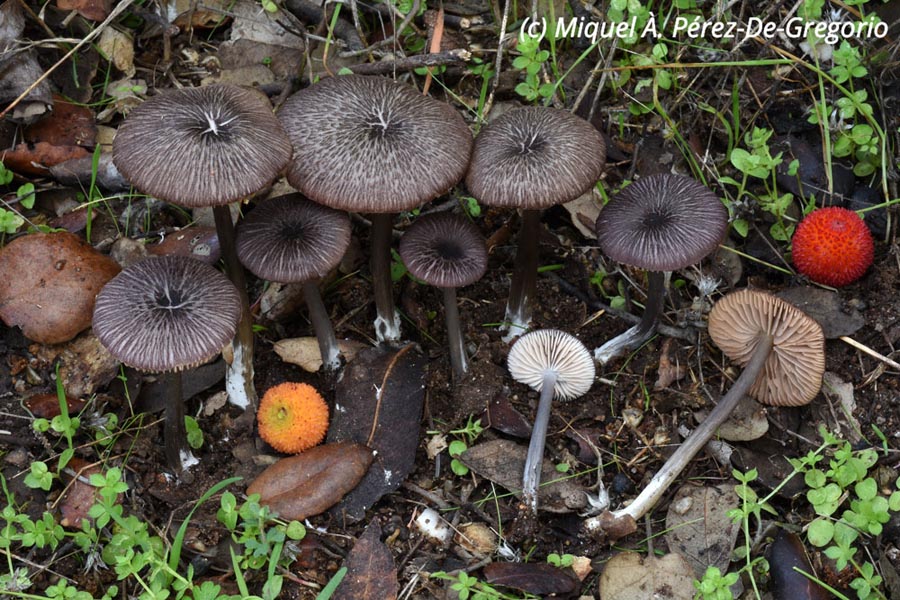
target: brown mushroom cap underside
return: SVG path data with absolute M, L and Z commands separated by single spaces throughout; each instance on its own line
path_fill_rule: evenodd
M 742 366 L 748 362 L 759 341 L 761 332 L 773 336 L 773 348 L 761 374 L 751 389 L 750 394 L 762 403 L 777 406 L 797 406 L 809 403 L 819 392 L 825 368 L 824 335 L 818 323 L 795 307 L 776 297 L 761 291 L 746 289 L 726 295 L 716 303 L 709 316 L 709 333 L 716 345 L 730 358 Z
M 399 254 L 410 273 L 415 277 L 437 287 L 455 288 L 470 285 L 482 277 L 487 268 L 488 258 L 485 241 L 477 227 L 464 217 L 445 212 L 420 217 L 404 234 L 399 245 Z
M 295 148 L 294 158 L 287 174 L 289 183 L 313 200 L 336 209 L 356 212 L 389 213 L 412 209 L 446 192 L 464 177 L 472 150 L 472 135 L 464 120 L 456 110 L 447 104 L 423 95 L 413 88 L 382 77 L 349 75 L 325 79 L 290 96 L 278 114 Z
M 124 177 L 140 191 L 170 202 L 191 208 L 226 204 L 254 194 L 272 182 L 288 164 L 292 153 L 291 144 L 265 97 L 259 93 L 233 85 L 220 84 L 197 88 L 187 88 L 163 93 L 148 100 L 132 111 L 118 129 L 113 145 L 113 162 Z
M 351 224 L 347 214 L 318 204 L 305 198 L 300 194 L 289 194 L 263 201 L 243 219 L 237 230 L 236 251 L 242 264 L 258 277 L 270 281 L 282 283 L 304 282 L 322 278 L 339 263 L 351 239 Z
M 658 174 L 644 177 L 627 186 L 604 207 L 597 219 L 596 228 L 599 243 L 604 253 L 617 262 L 652 271 L 673 271 L 699 262 L 715 250 L 725 235 L 728 221 L 727 209 L 715 194 L 700 182 L 685 176 L 670 174 Z
M 559 330 L 545 329 L 530 332 L 519 338 L 511 348 L 507 358 L 507 367 L 513 378 L 537 391 L 541 391 L 546 370 L 556 371 L 557 379 L 554 390 L 554 397 L 564 400 L 574 399 L 585 394 L 592 386 L 596 373 L 593 358 L 582 342 L 570 334 Z
M 241 313 L 241 303 L 236 288 L 224 275 L 209 265 L 187 257 L 168 256 L 147 258 L 124 269 L 101 290 L 96 299 L 93 320 L 93 330 L 101 342 L 118 361 L 140 370 L 154 372 L 180 371 L 203 363 L 219 353 L 234 335 Z
M 602 136 L 590 123 L 564 110 L 545 107 L 523 107 L 505 113 L 481 130 L 476 139 L 470 167 L 466 179 L 467 188 L 479 201 L 492 206 L 538 210 L 570 201 L 589 191 L 599 178 L 605 165 L 606 147 Z

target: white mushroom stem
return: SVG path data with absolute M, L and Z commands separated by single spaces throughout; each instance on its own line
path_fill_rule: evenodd
M 330 318 L 321 296 L 317 282 L 313 281 L 303 282 L 303 290 L 311 322 L 316 334 L 324 369 L 328 371 L 334 371 L 340 367 L 340 354 L 338 344 Z
M 613 523 L 628 518 L 636 521 L 646 514 L 656 503 L 699 451 L 710 440 L 717 430 L 727 419 L 739 402 L 749 391 L 762 371 L 773 347 L 773 337 L 761 332 L 759 342 L 745 368 L 731 389 L 717 404 L 707 417 L 678 448 L 655 475 L 650 482 L 627 507 L 611 513 Z M 603 529 L 603 522 L 610 523 L 609 515 L 602 515 L 585 520 L 585 529 L 591 533 L 598 532 Z
M 393 213 L 377 213 L 371 215 L 372 228 L 371 261 L 371 268 L 376 309 L 375 329 L 377 342 L 395 342 L 400 340 L 401 334 L 399 315 L 395 307 L 393 297 L 393 283 L 391 277 L 391 250 Z
M 508 333 L 503 339 L 508 343 L 528 330 L 531 320 L 532 313 L 531 302 L 535 294 L 537 277 L 541 215 L 541 210 L 524 210 L 518 238 L 518 244 L 505 317 L 505 327 Z
M 443 288 L 443 296 L 445 307 L 445 317 L 448 336 L 451 364 L 455 376 L 459 379 L 464 378 L 468 371 L 468 366 L 464 341 L 462 334 L 456 294 L 456 288 Z
M 164 430 L 164 446 L 167 463 L 174 471 L 180 472 L 198 461 L 193 456 L 187 441 L 185 422 L 184 403 L 182 389 L 182 373 L 168 373 L 162 376 L 166 379 L 166 386 L 168 394 L 165 407 Z
M 523 479 L 523 500 L 533 515 L 537 513 L 538 489 L 540 482 L 544 450 L 554 390 L 558 377 L 558 372 L 554 369 L 548 369 L 544 372 L 539 401 L 526 458 Z
M 258 403 L 258 399 L 253 381 L 254 373 L 254 343 L 250 307 L 244 270 L 236 254 L 235 232 L 230 210 L 228 205 L 219 205 L 212 207 L 223 260 L 225 264 L 226 274 L 236 287 L 240 297 L 242 308 L 242 313 L 233 342 L 233 359 L 226 369 L 226 389 L 229 402 L 245 409 L 250 408 L 255 409 Z
M 599 364 L 604 364 L 639 347 L 645 342 L 655 335 L 660 316 L 663 310 L 665 299 L 665 272 L 648 271 L 648 290 L 647 299 L 641 321 L 621 334 L 609 340 L 594 351 L 594 358 Z

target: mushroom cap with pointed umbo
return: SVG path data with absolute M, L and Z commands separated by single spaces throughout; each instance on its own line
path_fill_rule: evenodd
M 487 267 L 488 257 L 484 238 L 476 226 L 464 217 L 445 212 L 422 216 L 404 233 L 399 246 L 399 253 L 410 274 L 434 287 L 453 288 L 470 285 L 482 277 Z
M 196 88 L 185 88 L 159 94 L 132 110 L 118 129 L 113 144 L 113 162 L 124 177 L 139 190 L 163 200 L 191 208 L 227 204 L 255 193 L 273 181 L 289 162 L 292 151 L 290 142 L 265 97 L 260 93 L 229 84 L 219 84 Z
M 290 184 L 314 201 L 337 209 L 356 212 L 391 213 L 414 208 L 446 192 L 464 176 L 472 149 L 472 134 L 460 114 L 450 106 L 420 93 L 412 87 L 382 77 L 348 75 L 328 78 L 299 91 L 289 98 L 279 112 L 279 116 L 294 147 L 294 158 L 287 174 Z
M 588 391 L 593 383 L 595 375 L 595 365 L 590 353 L 581 341 L 570 334 L 559 330 L 545 329 L 530 332 L 519 338 L 510 350 L 507 360 L 508 370 L 514 379 L 540 392 L 543 384 L 545 371 L 551 370 L 556 371 L 557 379 L 554 389 L 554 397 L 564 400 L 580 397 Z
M 481 130 L 475 141 L 471 163 L 466 178 L 467 189 L 480 201 L 491 206 L 538 210 L 573 200 L 588 191 L 599 179 L 605 164 L 606 146 L 601 134 L 589 122 L 564 110 L 545 107 L 523 107 L 504 113 Z
M 729 357 L 742 366 L 749 361 L 759 342 L 761 332 L 773 337 L 773 346 L 762 372 L 750 390 L 750 394 L 762 403 L 777 406 L 799 406 L 809 403 L 820 390 L 825 367 L 824 336 L 819 324 L 796 307 L 770 294 L 757 290 L 743 289 L 726 296 L 716 302 L 709 316 L 708 331 L 715 344 Z
M 727 210 L 717 196 L 705 186 L 689 177 L 672 174 L 660 174 L 642 177 L 619 192 L 601 211 L 596 223 L 598 241 L 604 253 L 616 262 L 651 271 L 673 271 L 697 263 L 714 251 L 725 235 L 728 221 Z
M 236 250 L 241 263 L 258 277 L 270 281 L 282 283 L 304 282 L 322 278 L 340 262 L 351 238 L 351 225 L 347 214 L 315 203 L 296 193 L 277 197 L 260 202 L 241 222 L 237 231 Z
M 236 288 L 224 275 L 211 266 L 190 258 L 178 256 L 147 257 L 126 268 L 106 284 L 97 296 L 93 317 L 93 330 L 102 344 L 120 362 L 140 370 L 154 372 L 180 371 L 201 364 L 216 355 L 233 338 L 241 313 L 241 303 Z

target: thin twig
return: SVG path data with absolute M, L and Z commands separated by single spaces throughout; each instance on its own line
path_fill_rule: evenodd
M 53 65 L 49 68 L 0 113 L 1 120 L 33 91 L 43 81 L 54 71 L 64 63 L 82 47 L 94 39 L 114 20 L 129 7 L 135 0 L 123 0 L 96 29 L 92 31 L 86 36 Z
M 840 336 L 840 340 L 857 349 L 880 361 L 894 369 L 900 371 L 900 364 L 889 358 L 847 336 Z
M 471 53 L 463 49 L 455 49 L 450 51 L 432 54 L 418 55 L 391 60 L 355 65 L 347 68 L 354 73 L 364 75 L 379 75 L 399 71 L 411 70 L 423 67 L 430 67 L 448 65 L 459 65 L 464 64 L 471 58 Z

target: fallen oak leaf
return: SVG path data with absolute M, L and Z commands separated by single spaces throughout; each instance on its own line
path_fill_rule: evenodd
M 369 468 L 373 459 L 372 451 L 363 445 L 350 442 L 341 442 L 317 446 L 300 454 L 281 459 L 262 472 L 247 488 L 247 495 L 260 493 L 260 504 L 266 505 L 282 518 L 290 520 L 302 520 L 321 513 L 340 501 L 343 496 L 357 485 Z

